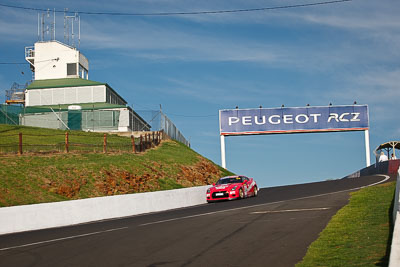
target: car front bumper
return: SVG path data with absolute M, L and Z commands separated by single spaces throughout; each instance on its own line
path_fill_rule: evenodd
M 237 191 L 215 191 L 206 194 L 206 198 L 207 202 L 210 202 L 224 200 L 231 200 L 236 199 L 240 196 L 239 195 Z

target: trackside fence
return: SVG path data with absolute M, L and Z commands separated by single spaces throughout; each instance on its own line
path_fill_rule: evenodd
M 397 174 L 397 179 L 393 211 L 393 223 L 394 227 L 392 241 L 391 250 L 390 254 L 389 267 L 393 267 L 400 266 L 400 202 L 399 204 L 400 196 L 399 198 L 400 190 L 400 169 L 399 167 Z
M 120 111 L 114 110 L 101 109 L 97 110 L 94 106 L 85 108 L 81 111 L 75 112 L 75 115 L 69 114 L 68 110 L 57 108 L 52 109 L 48 108 L 26 107 L 0 104 L 0 124 L 19 125 L 66 130 L 67 126 L 72 130 L 79 130 L 97 132 L 117 131 L 119 126 Z M 172 139 L 181 142 L 190 148 L 190 143 L 171 119 L 164 113 L 160 110 L 137 110 L 138 114 L 135 112 L 130 113 L 130 126 L 133 131 L 150 131 L 149 126 L 151 126 L 151 130 L 156 132 L 161 131 Z
M 151 125 L 151 129 L 155 131 L 162 131 L 168 136 L 172 139 L 180 142 L 186 145 L 186 146 L 190 147 L 190 142 L 186 139 L 182 133 L 169 117 L 160 110 L 159 111 L 155 110 L 137 110 L 137 111 L 140 115 L 142 117 Z
M 166 138 L 165 134 L 161 131 L 156 132 L 145 133 L 137 137 L 132 136 L 129 138 L 125 138 L 114 135 L 103 134 L 89 135 L 67 132 L 60 134 L 36 134 L 38 135 L 23 133 L 3 135 L 0 136 L 3 140 L 0 146 L 0 154 L 18 154 L 22 155 L 24 153 L 58 153 L 62 152 L 66 153 L 73 152 L 81 153 L 88 152 L 96 153 L 119 152 L 127 152 L 134 153 L 143 152 L 160 144 L 162 140 Z

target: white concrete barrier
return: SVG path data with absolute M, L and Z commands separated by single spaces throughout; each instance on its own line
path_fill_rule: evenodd
M 393 267 L 400 266 L 400 218 L 399 205 L 400 183 L 400 168 L 399 168 L 397 176 L 396 188 L 395 195 L 393 213 L 393 223 L 394 227 L 392 241 L 391 250 L 390 254 L 389 267 Z
M 0 208 L 0 234 L 4 234 L 49 228 L 65 226 L 101 220 L 115 218 L 179 208 L 202 204 L 206 202 L 206 191 L 209 186 L 196 187 L 153 192 L 122 195 L 75 200 L 38 204 L 18 206 Z

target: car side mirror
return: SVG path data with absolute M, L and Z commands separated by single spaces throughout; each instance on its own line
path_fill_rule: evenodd
M 214 186 L 215 186 L 215 183 L 211 184 Z

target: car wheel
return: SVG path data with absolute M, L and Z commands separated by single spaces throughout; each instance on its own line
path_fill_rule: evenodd
M 244 194 L 243 189 L 239 189 L 239 198 L 242 199 L 244 198 Z
M 257 186 L 254 186 L 254 197 L 257 197 L 258 193 L 258 189 Z

